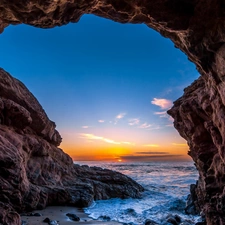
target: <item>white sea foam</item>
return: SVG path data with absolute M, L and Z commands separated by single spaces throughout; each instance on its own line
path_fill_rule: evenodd
M 184 213 L 184 209 L 186 204 L 187 195 L 189 194 L 189 190 L 190 184 L 195 183 L 198 178 L 198 174 L 192 162 L 166 162 L 158 163 L 160 162 L 140 163 L 108 163 L 84 162 L 86 163 L 75 162 L 81 164 L 87 164 L 91 166 L 98 166 L 120 172 L 127 175 L 142 185 L 145 189 L 141 199 L 126 199 L 124 200 L 120 199 L 100 200 L 95 202 L 89 207 L 84 210 L 91 217 L 95 219 L 110 220 L 121 222 L 137 224 L 144 224 L 145 219 L 151 219 L 161 224 L 169 214 L 175 215 L 179 215 L 183 221 L 188 221 L 192 224 L 195 224 L 199 218 L 195 216 L 189 216 Z

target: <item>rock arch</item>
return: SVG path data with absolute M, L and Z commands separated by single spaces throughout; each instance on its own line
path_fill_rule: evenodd
M 208 225 L 220 225 L 225 224 L 225 131 L 225 85 L 224 81 L 225 73 L 225 28 L 225 2 L 221 0 L 109 0 L 28 0 L 13 1 L 0 0 L 0 30 L 3 31 L 10 24 L 14 25 L 23 23 L 42 28 L 47 28 L 64 25 L 70 22 L 78 22 L 80 17 L 84 14 L 93 14 L 123 23 L 143 23 L 159 32 L 165 37 L 169 38 L 174 42 L 175 46 L 185 52 L 190 60 L 196 64 L 197 68 L 202 76 L 190 86 L 186 88 L 183 96 L 175 102 L 173 107 L 168 113 L 173 116 L 175 120 L 174 124 L 180 135 L 186 139 L 190 147 L 190 154 L 195 162 L 200 174 L 200 176 L 196 190 L 199 206 L 205 214 Z

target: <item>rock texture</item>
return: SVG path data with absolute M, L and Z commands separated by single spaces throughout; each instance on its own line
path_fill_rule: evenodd
M 106 199 L 114 197 L 126 198 L 129 197 L 140 197 L 143 188 L 135 182 L 126 176 L 116 172 L 104 169 L 93 167 L 74 165 L 72 159 L 59 148 L 57 146 L 61 143 L 61 138 L 59 134 L 55 129 L 55 124 L 49 120 L 43 109 L 35 98 L 20 81 L 16 80 L 0 68 L 0 224 L 9 225 L 20 225 L 20 217 L 18 213 L 35 209 L 41 209 L 49 205 L 64 205 L 89 206 L 94 199 Z
M 168 113 L 175 118 L 174 124 L 180 135 L 186 139 L 190 148 L 189 154 L 194 160 L 200 175 L 195 191 L 197 195 L 196 207 L 201 209 L 206 217 L 207 224 L 220 225 L 225 224 L 225 142 L 225 97 L 224 93 L 225 87 L 223 82 L 217 83 L 212 83 L 210 79 L 208 79 L 201 77 L 190 86 L 191 87 L 186 88 L 183 96 L 175 102 L 173 107 Z
M 46 28 L 53 27 L 59 25 L 64 25 L 70 22 L 77 22 L 82 15 L 86 13 L 90 13 L 117 21 L 123 23 L 143 23 L 159 32 L 164 36 L 169 38 L 174 42 L 175 46 L 185 52 L 190 60 L 195 63 L 201 75 L 199 79 L 186 89 L 183 97 L 176 101 L 174 107 L 168 112 L 175 118 L 175 126 L 183 137 L 187 140 L 190 147 L 190 154 L 195 162 L 200 174 L 200 176 L 196 190 L 200 209 L 204 211 L 208 225 L 220 225 L 225 224 L 225 190 L 223 190 L 225 185 L 225 170 L 224 166 L 225 160 L 225 115 L 225 15 L 225 2 L 221 0 L 110 0 L 19 0 L 21 1 L 14 0 L 8 1 L 4 0 L 0 0 L 0 30 L 2 31 L 10 24 L 17 24 L 24 23 L 39 27 Z M 44 120 L 38 132 L 46 141 L 53 142 L 59 141 L 58 134 L 52 130 L 54 126 L 50 123 L 46 128 L 44 124 Z M 20 123 L 11 119 L 6 123 L 19 123 L 18 126 L 22 126 L 30 123 L 30 117 L 27 111 L 20 108 L 20 116 L 24 122 Z M 19 107 L 11 101 L 7 102 L 8 113 Z M 50 129 L 52 134 L 47 133 Z

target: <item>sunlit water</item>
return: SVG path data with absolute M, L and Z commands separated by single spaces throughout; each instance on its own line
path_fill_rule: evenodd
M 145 189 L 141 199 L 126 199 L 124 200 L 120 199 L 102 200 L 96 201 L 89 207 L 84 210 L 91 217 L 95 219 L 107 218 L 114 221 L 137 224 L 144 224 L 146 219 L 151 219 L 159 223 L 165 222 L 165 218 L 170 214 L 175 215 L 179 215 L 182 219 L 182 221 L 187 221 L 191 224 L 195 224 L 199 219 L 199 217 L 189 216 L 185 214 L 184 210 L 186 203 L 187 196 L 190 192 L 190 184 L 196 183 L 198 176 L 197 170 L 192 162 L 160 162 L 138 163 L 116 163 L 94 162 L 74 162 L 81 165 L 87 164 L 90 166 L 98 166 L 120 172 L 130 177 L 142 185 Z

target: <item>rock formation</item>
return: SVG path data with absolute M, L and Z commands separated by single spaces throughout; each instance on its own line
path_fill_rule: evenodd
M 20 218 L 18 213 L 35 209 L 41 209 L 49 205 L 63 205 L 88 206 L 95 199 L 106 199 L 114 197 L 126 198 L 129 197 L 139 197 L 143 188 L 135 182 L 126 176 L 116 172 L 104 169 L 93 167 L 74 165 L 72 159 L 59 148 L 57 148 L 61 141 L 61 137 L 55 129 L 55 124 L 49 120 L 43 109 L 35 98 L 20 81 L 16 80 L 0 68 L 0 224 L 7 225 L 21 225 Z
M 196 64 L 197 68 L 201 75 L 199 79 L 186 89 L 183 97 L 176 101 L 173 108 L 168 112 L 175 118 L 175 126 L 183 137 L 186 139 L 190 147 L 189 153 L 195 162 L 200 174 L 196 190 L 200 209 L 205 213 L 208 225 L 221 225 L 225 224 L 225 166 L 224 168 L 225 159 L 225 87 L 225 2 L 221 0 L 110 0 L 57 0 L 53 1 L 43 0 L 22 0 L 18 1 L 14 0 L 8 1 L 4 0 L 0 0 L 0 30 L 2 31 L 10 24 L 17 24 L 24 23 L 39 27 L 46 28 L 53 27 L 59 25 L 64 25 L 70 22 L 77 22 L 82 15 L 90 13 L 117 21 L 123 23 L 143 23 L 159 32 L 164 36 L 169 38 L 174 42 L 175 46 L 185 52 L 190 60 Z M 10 101 L 6 105 L 6 111 L 10 114 L 11 109 L 16 112 L 18 107 L 20 116 L 24 122 L 20 123 L 11 119 L 5 123 L 14 123 L 20 126 L 31 123 L 29 112 Z M 52 122 L 45 127 L 44 118 L 37 133 L 47 141 L 56 143 L 60 138 L 54 131 Z M 6 160 L 6 166 L 9 167 L 14 163 Z M 47 154 L 44 150 L 40 150 L 43 154 Z M 11 144 L 7 142 L 6 147 Z M 0 103 L 1 108 L 4 103 Z M 13 142 L 18 143 L 14 139 Z M 22 158 L 18 156 L 18 160 Z

